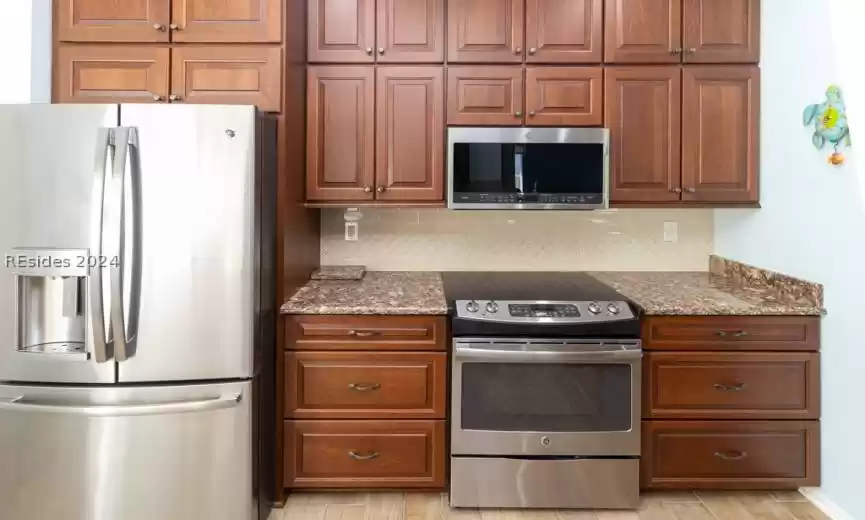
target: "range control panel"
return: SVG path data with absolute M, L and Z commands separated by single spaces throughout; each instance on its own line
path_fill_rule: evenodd
M 633 319 L 634 315 L 629 305 L 624 301 L 559 302 L 545 301 L 507 301 L 485 300 L 457 300 L 455 304 L 457 318 L 508 323 L 582 323 L 618 321 Z

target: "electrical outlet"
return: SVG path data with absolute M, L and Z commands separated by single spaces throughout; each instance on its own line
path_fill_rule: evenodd
M 358 241 L 359 231 L 359 227 L 358 222 L 345 222 L 345 241 Z
M 663 237 L 665 242 L 674 242 L 674 243 L 678 241 L 678 222 L 664 222 L 663 233 Z

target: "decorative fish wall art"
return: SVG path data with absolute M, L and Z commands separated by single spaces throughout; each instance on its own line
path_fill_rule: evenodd
M 834 149 L 828 160 L 831 165 L 842 165 L 845 161 L 845 157 L 838 149 L 843 143 L 850 147 L 851 143 L 847 114 L 840 87 L 831 84 L 826 92 L 826 100 L 819 104 L 813 104 L 806 107 L 803 114 L 804 125 L 814 125 L 814 131 L 812 138 L 812 143 L 818 150 L 822 150 L 828 142 Z

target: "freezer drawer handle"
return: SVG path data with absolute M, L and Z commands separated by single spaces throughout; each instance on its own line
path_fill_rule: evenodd
M 67 414 L 97 417 L 111 417 L 157 415 L 211 411 L 236 407 L 242 400 L 242 394 L 238 394 L 212 399 L 190 401 L 147 404 L 119 405 L 78 406 L 74 405 L 26 402 L 26 395 L 9 400 L 0 400 L 0 411 Z
M 376 458 L 380 456 L 380 452 L 371 452 L 365 455 L 362 455 L 354 451 L 349 451 L 349 455 L 352 459 L 360 461 L 371 460 Z

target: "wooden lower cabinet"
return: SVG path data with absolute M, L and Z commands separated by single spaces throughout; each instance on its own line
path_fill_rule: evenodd
M 153 47 L 122 45 L 93 45 L 59 44 L 54 57 L 53 100 L 59 103 L 151 103 L 168 101 L 170 50 L 166 47 Z
M 326 418 L 437 418 L 445 416 L 447 391 L 447 354 L 443 352 L 300 352 L 285 353 L 285 368 L 286 380 L 293 383 L 286 386 L 285 416 L 299 419 Z
M 279 46 L 192 46 L 176 46 L 172 50 L 172 77 L 171 100 L 191 103 L 216 104 L 245 104 L 256 105 L 260 110 L 270 112 L 281 112 L 282 83 L 281 50 Z
M 285 465 L 286 485 L 295 488 L 419 488 L 432 489 L 444 487 L 446 462 L 445 420 L 433 421 L 290 421 L 285 423 Z
M 819 485 L 819 421 L 644 421 L 641 463 L 641 483 L 647 488 L 718 489 L 794 489 L 799 487 Z

